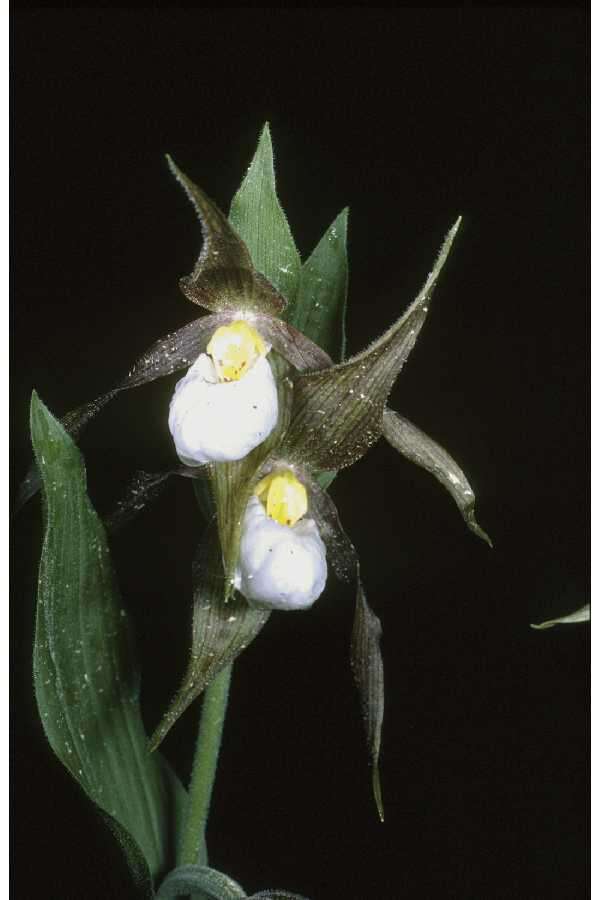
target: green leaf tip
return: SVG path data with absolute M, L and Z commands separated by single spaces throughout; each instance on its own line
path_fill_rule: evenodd
M 344 208 L 327 229 L 309 257 L 302 266 L 298 291 L 296 299 L 284 312 L 285 319 L 311 340 L 324 349 L 335 362 L 341 362 L 345 356 L 345 322 L 348 285 L 347 233 L 348 208 Z
M 274 177 L 274 157 L 273 146 L 270 123 L 266 121 L 263 126 L 260 133 L 256 151 L 252 161 L 251 166 L 257 161 L 257 157 L 262 156 L 264 166 L 270 169 Z
M 35 389 L 33 389 L 31 394 L 30 407 L 30 413 L 31 421 L 37 420 L 37 417 L 41 417 L 40 422 L 48 419 L 53 419 L 58 424 L 57 420 L 53 417 Z
M 81 478 L 84 491 L 86 482 L 85 466 L 77 446 L 60 421 L 54 416 L 43 402 L 37 392 L 33 389 L 30 404 L 30 427 L 35 459 L 43 483 L 54 478 L 54 483 L 58 480 L 66 480 L 68 473 L 74 479 Z
M 552 627 L 558 624 L 567 624 L 580 623 L 590 621 L 591 615 L 591 611 L 590 604 L 588 603 L 573 612 L 564 616 L 548 620 L 538 624 L 531 624 L 530 627 L 535 630 L 544 630 Z
M 291 304 L 296 296 L 301 267 L 300 257 L 286 216 L 277 196 L 274 159 L 270 130 L 267 122 L 261 133 L 256 151 L 240 187 L 232 200 L 229 216 L 229 222 L 248 248 L 254 266 L 283 296 Z

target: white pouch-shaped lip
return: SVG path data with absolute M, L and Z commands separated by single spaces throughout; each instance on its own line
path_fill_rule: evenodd
M 269 363 L 265 357 L 258 358 L 242 379 L 228 382 L 219 382 L 213 361 L 207 354 L 201 354 L 184 378 L 178 382 L 170 405 L 169 426 L 179 458 L 185 465 L 196 466 L 211 462 L 235 461 L 241 459 L 267 438 L 278 422 L 278 396 L 274 377 Z
M 309 608 L 323 591 L 327 577 L 326 549 L 313 519 L 303 518 L 291 527 L 280 524 L 268 516 L 262 503 L 255 495 L 248 503 L 243 524 L 238 567 L 235 585 L 251 604 L 258 607 L 282 610 L 297 610 Z

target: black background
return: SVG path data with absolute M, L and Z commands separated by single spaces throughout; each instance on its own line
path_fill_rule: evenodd
M 280 196 L 304 258 L 342 206 L 350 205 L 348 350 L 355 353 L 390 324 L 419 290 L 446 229 L 460 212 L 465 222 L 417 345 L 389 402 L 447 448 L 467 472 L 478 498 L 478 518 L 495 542 L 493 552 L 466 530 L 453 503 L 436 482 L 381 443 L 337 480 L 331 491 L 360 555 L 367 596 L 383 622 L 386 689 L 382 774 L 387 820 L 380 826 L 372 804 L 362 728 L 348 661 L 353 598 L 334 583 L 309 614 L 277 615 L 237 663 L 209 834 L 211 863 L 239 880 L 249 892 L 277 886 L 320 900 L 332 898 L 580 898 L 588 896 L 588 630 L 585 625 L 534 633 L 528 623 L 573 610 L 588 600 L 588 40 L 586 15 L 579 11 L 471 9 L 398 13 L 341 8 L 312 11 L 34 12 L 13 15 L 13 122 L 12 483 L 16 484 L 29 464 L 28 403 L 33 386 L 57 415 L 104 391 L 152 341 L 197 315 L 176 286 L 192 266 L 201 241 L 193 211 L 165 167 L 166 151 L 225 209 L 246 170 L 264 120 L 271 121 Z M 31 695 L 31 652 L 35 574 L 41 538 L 39 503 L 34 502 L 15 524 L 13 576 L 13 883 L 16 897 L 107 898 L 133 896 L 119 851 L 44 741 Z M 180 481 L 113 543 L 121 591 L 136 623 L 143 670 L 143 709 L 149 729 L 154 726 L 178 682 L 186 656 L 192 556 L 202 527 L 188 482 Z M 175 377 L 121 396 L 89 429 L 83 440 L 93 501 L 102 513 L 110 507 L 136 467 L 155 470 L 174 461 L 165 419 Z M 198 710 L 194 706 L 168 737 L 164 748 L 184 779 L 189 770 Z

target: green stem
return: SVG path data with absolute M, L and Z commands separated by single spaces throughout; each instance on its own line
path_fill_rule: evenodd
M 181 851 L 180 865 L 196 864 L 205 865 L 207 861 L 205 837 L 206 828 L 227 706 L 232 666 L 228 665 L 216 677 L 205 691 L 188 795 L 187 815 Z

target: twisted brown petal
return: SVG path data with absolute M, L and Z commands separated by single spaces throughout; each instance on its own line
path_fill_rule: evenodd
M 77 439 L 91 419 L 115 397 L 122 391 L 137 387 L 191 366 L 204 349 L 213 332 L 221 325 L 231 321 L 231 312 L 201 317 L 155 342 L 138 360 L 125 378 L 109 391 L 99 397 L 67 413 L 61 420 L 63 426 L 71 436 Z M 18 491 L 14 512 L 16 513 L 40 489 L 40 480 L 35 463 L 30 468 Z
M 384 817 L 378 762 L 379 758 L 384 709 L 384 682 L 380 640 L 382 631 L 380 621 L 368 605 L 360 577 L 360 568 L 357 553 L 341 524 L 335 505 L 326 492 L 322 490 L 314 479 L 303 473 L 302 477 L 307 487 L 309 498 L 309 515 L 315 520 L 327 549 L 328 560 L 341 580 L 354 582 L 356 591 L 355 612 L 351 644 L 351 663 L 358 690 L 366 731 L 367 741 L 372 767 L 372 785 L 374 797 L 381 822 Z
M 325 351 L 293 326 L 277 318 L 260 313 L 253 316 L 252 320 L 261 334 L 274 348 L 281 355 L 298 371 L 305 371 L 325 369 L 333 365 L 331 358 Z
M 110 514 L 104 518 L 104 525 L 109 533 L 114 534 L 130 522 L 145 508 L 156 500 L 162 493 L 169 478 L 174 475 L 197 480 L 206 480 L 208 466 L 189 467 L 181 465 L 158 472 L 149 472 L 140 470 L 135 473 L 127 487 L 126 491 Z
M 409 421 L 390 409 L 385 409 L 383 419 L 383 435 L 392 446 L 408 459 L 430 472 L 450 493 L 457 505 L 468 527 L 492 548 L 492 543 L 488 535 L 478 524 L 475 518 L 475 495 L 465 475 L 458 465 L 444 449 Z
M 384 813 L 378 764 L 384 709 L 384 686 L 383 665 L 380 647 L 380 640 L 382 631 L 380 622 L 367 603 L 360 578 L 357 571 L 357 590 L 355 616 L 352 635 L 351 650 L 352 667 L 359 691 L 367 736 L 367 741 L 372 760 L 372 788 L 380 820 L 384 822 Z
M 295 381 L 294 404 L 291 423 L 286 438 L 286 452 L 295 462 L 308 464 L 313 469 L 337 469 L 350 465 L 362 456 L 381 434 L 383 413 L 388 396 L 395 380 L 414 345 L 427 314 L 429 301 L 460 224 L 460 217 L 447 236 L 433 269 L 417 298 L 404 314 L 383 336 L 364 351 L 343 363 L 322 371 L 300 374 Z

